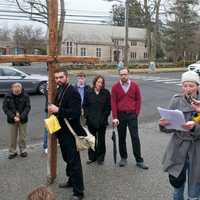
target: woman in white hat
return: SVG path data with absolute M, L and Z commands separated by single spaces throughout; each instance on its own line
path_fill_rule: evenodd
M 169 109 L 177 109 L 182 111 L 184 115 L 186 123 L 182 126 L 187 130 L 183 131 L 172 130 L 173 133 L 168 145 L 164 156 L 163 163 L 164 171 L 169 173 L 169 183 L 173 186 L 174 190 L 173 195 L 173 200 L 184 200 L 184 191 L 186 180 L 188 180 L 188 199 L 200 199 L 200 125 L 191 119 L 194 114 L 195 110 L 192 104 L 192 99 L 200 100 L 199 90 L 198 92 L 200 82 L 198 74 L 192 71 L 188 71 L 184 73 L 183 72 L 181 81 L 182 87 L 182 93 L 174 95 L 170 103 Z M 162 118 L 159 122 L 159 125 L 164 127 L 169 124 L 168 120 Z

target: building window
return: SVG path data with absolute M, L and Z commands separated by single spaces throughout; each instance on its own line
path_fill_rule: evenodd
M 117 46 L 119 45 L 119 40 L 115 39 L 113 39 L 112 41 L 116 47 Z
M 137 46 L 137 41 L 131 41 L 131 46 Z
M 144 59 L 148 58 L 148 56 L 147 52 L 144 52 Z
M 65 53 L 67 55 L 72 55 L 72 50 L 73 46 L 72 42 L 66 42 L 66 46 Z
M 101 57 L 101 48 L 96 48 L 96 55 L 97 57 Z
M 124 41 L 124 39 L 112 39 L 112 43 L 113 42 L 115 46 L 123 45 Z
M 86 48 L 81 48 L 81 56 L 86 56 Z
M 137 56 L 136 52 L 131 52 L 130 55 L 131 59 L 136 59 L 136 55 Z

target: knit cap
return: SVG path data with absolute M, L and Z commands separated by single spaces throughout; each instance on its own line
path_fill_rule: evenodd
M 200 80 L 199 76 L 196 72 L 192 71 L 189 71 L 185 72 L 182 74 L 181 83 L 183 83 L 187 81 L 192 82 L 194 82 L 199 85 L 200 84 Z

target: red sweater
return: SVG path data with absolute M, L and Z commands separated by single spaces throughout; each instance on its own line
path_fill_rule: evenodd
M 137 114 L 138 115 L 140 111 L 141 105 L 141 96 L 139 87 L 135 81 L 131 81 L 131 84 L 127 93 L 125 93 L 120 83 L 120 81 L 119 81 L 113 85 L 111 95 L 112 116 L 113 118 L 114 119 L 119 118 L 117 117 L 117 113 L 122 112 L 132 112 Z

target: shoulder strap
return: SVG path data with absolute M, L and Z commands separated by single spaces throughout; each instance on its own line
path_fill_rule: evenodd
M 74 137 L 77 137 L 77 135 L 71 126 L 69 122 L 65 117 L 64 120 L 67 126 Z
M 64 120 L 67 126 L 74 137 L 77 137 L 78 136 L 75 132 L 71 126 L 69 122 L 65 117 Z M 83 126 L 83 128 L 88 136 L 89 135 L 90 135 L 89 131 L 85 128 Z
M 60 106 L 61 105 L 66 91 L 70 85 L 69 82 L 68 84 L 63 90 L 60 98 L 59 105 Z

